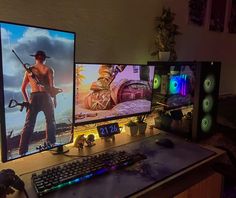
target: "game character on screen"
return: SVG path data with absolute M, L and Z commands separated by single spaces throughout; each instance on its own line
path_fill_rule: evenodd
M 97 80 L 98 81 L 93 82 L 90 88 L 91 91 L 85 99 L 85 100 L 84 104 L 87 109 L 96 110 L 104 110 L 111 109 L 114 105 L 114 101 L 112 100 L 110 86 L 113 81 L 118 73 L 123 71 L 124 70 L 126 66 L 124 65 L 101 65 L 99 69 L 99 76 Z
M 27 111 L 25 122 L 21 135 L 19 147 L 19 154 L 22 155 L 26 154 L 28 152 L 29 142 L 35 126 L 37 116 L 40 111 L 43 111 L 46 119 L 46 141 L 52 145 L 54 145 L 56 141 L 56 126 L 54 114 L 54 109 L 57 105 L 56 94 L 51 91 L 54 87 L 54 73 L 53 69 L 45 64 L 46 58 L 51 58 L 46 55 L 44 51 L 37 51 L 35 55 L 30 55 L 35 57 L 35 64 L 30 67 L 31 72 L 27 71 L 25 72 L 21 88 L 22 94 L 25 102 L 29 103 L 29 107 Z M 26 89 L 28 85 L 31 87 L 30 99 L 27 93 Z M 40 83 L 39 85 L 32 75 L 36 76 Z
M 115 81 L 118 73 L 124 73 L 124 69 L 125 69 L 127 65 L 100 65 L 98 72 L 98 76 L 97 81 L 91 83 L 90 91 L 84 99 L 84 108 L 95 111 L 100 110 L 109 110 L 113 108 L 117 105 L 124 102 L 141 99 L 145 99 L 147 100 L 151 99 L 151 87 L 149 83 L 149 76 L 150 74 L 149 67 L 141 67 L 140 70 L 139 79 L 129 80 L 129 76 L 125 76 L 117 81 Z M 139 69 L 137 70 L 133 65 L 133 73 L 138 73 Z M 132 71 L 130 74 L 132 75 Z

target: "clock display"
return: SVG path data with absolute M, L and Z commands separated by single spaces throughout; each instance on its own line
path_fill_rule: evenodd
M 102 125 L 97 127 L 98 133 L 100 137 L 108 137 L 113 135 L 116 134 L 120 133 L 120 129 L 118 123 L 111 123 L 113 124 Z

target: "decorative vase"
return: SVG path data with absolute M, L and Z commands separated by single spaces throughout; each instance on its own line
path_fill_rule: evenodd
M 169 51 L 163 52 L 160 51 L 159 54 L 159 61 L 169 61 L 170 57 L 170 52 Z
M 143 122 L 141 123 L 137 123 L 138 125 L 138 131 L 140 135 L 144 135 L 147 127 L 147 123 Z

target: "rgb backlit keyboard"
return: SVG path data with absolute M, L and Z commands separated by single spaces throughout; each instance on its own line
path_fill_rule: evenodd
M 43 195 L 53 191 L 58 190 L 66 186 L 70 186 L 100 175 L 128 166 L 146 158 L 143 154 L 130 154 L 124 151 L 117 151 L 119 152 L 113 151 L 115 152 L 106 152 L 95 155 L 81 159 L 74 160 L 61 165 L 56 166 L 45 170 L 37 174 L 36 173 L 32 174 L 32 181 L 35 188 L 36 192 L 39 196 L 43 196 Z

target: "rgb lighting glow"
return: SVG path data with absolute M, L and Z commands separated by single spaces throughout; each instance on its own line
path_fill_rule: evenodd
M 214 90 L 215 86 L 215 79 L 214 75 L 208 75 L 204 81 L 203 85 L 204 89 L 204 90 L 206 93 L 210 93 Z
M 123 164 L 115 165 L 111 167 L 104 167 L 100 169 L 82 176 L 70 181 L 66 181 L 58 185 L 53 187 L 50 189 L 45 189 L 44 191 L 40 192 L 41 194 L 42 195 L 49 192 L 60 189 L 66 186 L 68 186 L 82 182 L 87 180 L 93 177 L 97 176 L 102 175 L 110 171 L 113 171 L 120 168 L 124 166 L 127 166 L 132 163 L 130 162 L 124 162 Z
M 161 83 L 161 79 L 160 75 L 156 74 L 154 76 L 153 89 L 158 89 L 159 88 Z
M 209 132 L 212 126 L 212 117 L 209 115 L 205 115 L 207 116 L 204 116 L 201 122 L 201 127 L 202 131 L 206 133 Z
M 170 81 L 169 88 L 170 94 L 180 94 L 184 96 L 188 95 L 187 94 L 187 76 L 186 74 L 183 74 L 179 75 L 174 75 L 170 77 Z
M 211 95 L 206 96 L 203 100 L 202 107 L 204 112 L 207 113 L 211 111 L 213 107 L 214 103 L 213 98 Z
M 50 189 L 46 190 L 45 189 L 45 193 L 46 191 L 48 192 L 63 188 L 63 187 L 71 185 L 82 182 L 83 181 L 87 180 L 97 175 L 100 175 L 105 173 L 109 171 L 107 170 L 109 169 L 103 168 L 99 170 L 98 170 L 93 173 L 90 173 L 86 175 L 82 176 L 71 181 L 66 182 L 58 185 Z

